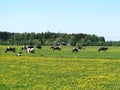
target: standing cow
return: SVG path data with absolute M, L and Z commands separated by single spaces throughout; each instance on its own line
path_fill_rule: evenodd
M 6 52 L 11 51 L 15 53 L 15 48 L 13 47 L 8 47 L 7 49 L 6 47 L 5 53 L 8 53 Z
M 109 49 L 105 47 L 102 47 L 98 49 L 98 52 L 103 51 L 105 51 Z
M 21 50 L 26 50 L 27 54 L 32 53 L 36 52 L 35 51 L 34 46 L 30 45 L 26 45 L 22 46 Z
M 49 48 L 54 50 L 52 51 L 57 50 L 61 50 L 61 46 L 52 46 Z
M 27 53 L 27 54 L 32 53 L 36 52 L 35 51 L 35 49 L 33 48 L 28 48 L 26 49 Z
M 34 48 L 34 46 L 30 45 L 26 45 L 22 46 L 21 50 L 26 50 L 28 48 Z
M 26 50 L 27 48 L 25 44 L 24 46 L 22 46 L 21 50 Z
M 53 48 L 53 52 L 55 50 L 61 50 L 61 47 L 59 46 L 57 46 Z
M 74 52 L 78 52 L 78 47 L 77 49 L 76 47 L 72 49 L 72 54 Z

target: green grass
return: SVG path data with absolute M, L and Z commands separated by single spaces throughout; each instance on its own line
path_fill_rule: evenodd
M 36 49 L 35 54 L 33 54 L 27 55 L 25 51 L 21 51 L 23 52 L 23 56 L 19 57 L 15 56 L 17 55 L 15 54 L 22 50 L 20 50 L 20 46 L 16 46 L 17 50 L 16 53 L 8 52 L 9 53 L 4 53 L 5 49 L 7 46 L 0 46 L 0 90 L 120 90 L 120 68 L 120 54 L 119 47 L 109 47 L 109 50 L 106 52 L 99 52 L 98 54 L 97 49 L 100 47 L 86 47 L 86 51 L 80 51 L 77 53 L 72 53 L 71 51 L 73 47 L 62 47 L 62 51 L 53 51 L 48 48 L 50 47 L 44 47 L 40 50 Z

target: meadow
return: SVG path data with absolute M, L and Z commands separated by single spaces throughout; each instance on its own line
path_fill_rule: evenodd
M 16 56 L 17 53 L 21 51 L 21 49 L 20 51 L 21 46 L 15 46 L 16 48 L 16 53 L 11 52 L 5 53 L 5 48 L 6 50 L 7 46 L 2 46 L 1 44 L 0 49 L 0 90 L 120 90 L 120 61 L 120 47 L 109 47 L 108 46 L 109 50 L 105 52 L 97 52 L 98 48 L 100 48 L 96 46 L 86 47 L 85 46 L 86 50 L 81 50 L 80 49 L 78 53 L 72 53 L 72 46 L 63 46 L 61 50 L 60 51 L 56 51 L 50 50 L 50 46 L 43 46 L 42 49 L 35 49 L 35 54 L 26 54 L 26 51 L 22 50 L 23 56 Z

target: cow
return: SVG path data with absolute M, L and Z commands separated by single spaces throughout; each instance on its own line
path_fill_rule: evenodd
M 27 53 L 27 54 L 32 53 L 36 52 L 35 51 L 35 49 L 33 48 L 28 48 L 26 49 Z
M 25 51 L 29 54 L 30 53 L 34 53 L 35 51 L 34 46 L 30 45 L 25 45 L 23 46 L 22 46 L 21 50 L 27 50 Z
M 13 51 L 15 54 L 15 48 L 13 47 L 8 47 L 7 49 L 6 47 L 5 53 L 7 53 L 9 51 Z
M 72 49 L 72 54 L 74 52 L 78 52 L 78 47 L 77 49 L 76 47 Z
M 26 45 L 22 46 L 21 50 L 26 50 L 28 48 L 34 48 L 34 46 L 30 45 Z
M 52 51 L 57 50 L 61 50 L 61 46 L 52 46 L 49 48 L 54 50 Z
M 59 46 L 57 46 L 53 48 L 53 52 L 55 50 L 61 50 L 61 47 Z
M 98 49 L 98 52 L 103 51 L 105 51 L 109 49 L 105 47 L 101 47 Z
M 27 48 L 25 44 L 24 46 L 22 46 L 21 50 L 26 50 Z
M 22 52 L 20 52 L 15 56 L 22 56 Z

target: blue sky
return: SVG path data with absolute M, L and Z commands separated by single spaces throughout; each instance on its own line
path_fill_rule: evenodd
M 0 31 L 17 32 L 21 32 L 19 33 L 26 32 L 34 32 L 38 33 L 50 31 L 50 32 L 54 32 L 59 33 L 57 32 L 66 33 L 77 33 L 94 34 L 100 36 L 104 36 L 106 40 L 108 40 L 119 41 L 120 39 L 120 13 L 120 0 L 0 0 Z

